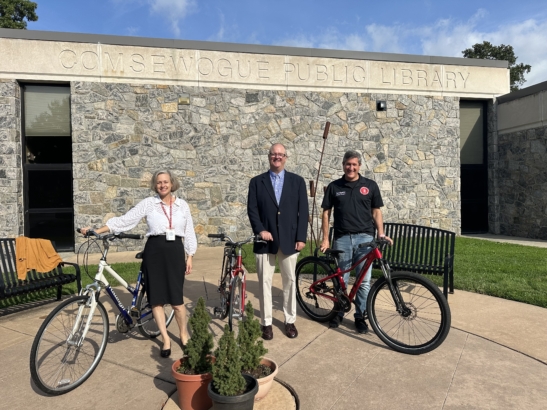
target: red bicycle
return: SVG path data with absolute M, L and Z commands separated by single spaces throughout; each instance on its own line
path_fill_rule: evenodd
M 313 256 L 305 257 L 296 265 L 297 300 L 303 311 L 312 319 L 319 322 L 331 321 L 340 311 L 348 312 L 367 271 L 374 261 L 378 260 L 383 276 L 375 281 L 370 290 L 367 300 L 367 312 L 370 323 L 377 336 L 385 343 L 396 351 L 409 354 L 421 354 L 429 352 L 441 345 L 448 335 L 451 322 L 451 313 L 448 303 L 439 288 L 427 278 L 411 272 L 392 272 L 388 264 L 382 257 L 381 251 L 389 242 L 380 239 L 372 242 L 361 244 L 360 247 L 372 247 L 371 251 L 364 256 L 348 269 L 343 271 L 338 266 L 338 256 L 344 251 L 327 249 L 324 256 L 318 256 L 318 248 Z M 364 260 L 363 267 L 356 277 L 355 282 L 349 294 L 343 279 L 344 273 L 351 271 Z
M 233 321 L 236 320 L 242 321 L 245 309 L 246 289 L 246 278 L 245 271 L 242 264 L 242 246 L 247 243 L 254 242 L 264 242 L 259 235 L 253 235 L 243 241 L 235 242 L 227 234 L 221 233 L 219 234 L 209 234 L 208 237 L 220 240 L 225 242 L 223 262 L 218 290 L 220 297 L 220 302 L 219 306 L 214 308 L 214 315 L 222 320 L 229 316 L 229 329 L 233 330 Z

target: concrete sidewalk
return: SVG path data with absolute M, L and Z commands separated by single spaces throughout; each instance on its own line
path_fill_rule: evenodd
M 300 311 L 296 324 L 299 331 L 299 338 L 289 339 L 284 335 L 280 276 L 276 274 L 274 284 L 274 340 L 265 342 L 270 356 L 280 367 L 278 378 L 289 384 L 297 392 L 301 409 L 443 409 L 470 408 L 544 409 L 547 402 L 547 310 L 524 304 L 456 290 L 449 298 L 452 314 L 452 328 L 444 344 L 431 353 L 415 356 L 400 354 L 388 348 L 374 334 L 360 335 L 354 331 L 351 311 L 338 329 L 334 330 L 310 320 Z M 122 335 L 115 330 L 113 310 L 104 295 L 100 298 L 109 309 L 110 329 L 109 343 L 102 361 L 93 375 L 80 387 L 64 396 L 50 397 L 43 394 L 30 382 L 29 357 L 33 339 L 42 321 L 58 302 L 53 302 L 11 314 L 0 313 L 0 409 L 23 409 L 39 407 L 44 410 L 53 409 L 158 409 L 175 410 L 175 386 L 170 374 L 171 363 L 183 353 L 174 343 L 171 359 L 159 358 L 160 342 L 143 338 L 137 330 Z M 204 296 L 211 311 L 218 298 L 216 289 L 222 258 L 222 248 L 199 248 L 195 258 L 193 275 L 187 276 L 185 287 L 185 301 L 191 311 L 199 296 Z M 256 274 L 249 274 L 247 295 L 258 308 Z M 111 254 L 110 262 L 133 260 L 135 252 Z M 218 340 L 224 323 L 214 319 L 210 327 Z M 176 323 L 169 328 L 173 341 L 178 341 Z

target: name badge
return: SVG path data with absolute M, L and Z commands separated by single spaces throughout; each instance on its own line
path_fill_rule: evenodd
M 166 229 L 166 241 L 174 241 L 176 236 L 175 233 L 175 229 Z

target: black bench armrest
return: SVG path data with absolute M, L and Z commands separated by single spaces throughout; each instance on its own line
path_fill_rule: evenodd
M 76 275 L 77 281 L 76 279 L 77 285 L 78 293 L 80 293 L 82 287 L 81 278 L 80 268 L 78 264 L 64 261 L 62 263 L 61 261 L 61 266 L 69 265 L 74 267 L 76 271 Z

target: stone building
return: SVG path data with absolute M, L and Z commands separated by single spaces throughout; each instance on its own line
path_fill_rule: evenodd
M 384 220 L 432 226 L 454 231 L 503 231 L 500 213 L 497 151 L 505 149 L 497 129 L 496 98 L 509 92 L 509 74 L 506 62 L 499 61 L 204 42 L 0 29 L 0 216 L 0 237 L 28 236 L 52 238 L 60 249 L 75 248 L 75 226 L 99 225 L 112 216 L 121 214 L 150 194 L 149 181 L 154 170 L 171 168 L 183 183 L 179 194 L 190 204 L 200 244 L 208 244 L 207 234 L 222 231 L 241 237 L 251 233 L 245 207 L 249 179 L 268 168 L 267 153 L 271 143 L 282 142 L 288 149 L 287 169 L 315 181 L 321 154 L 324 150 L 315 208 L 317 214 L 323 186 L 342 174 L 341 159 L 347 149 L 359 150 L 364 156 L 363 174 L 377 181 L 384 197 Z M 323 129 L 327 120 L 332 124 L 323 150 Z M 141 247 L 128 241 L 121 248 Z M 144 233 L 144 223 L 134 229 Z
M 497 154 L 495 166 L 497 168 L 496 185 L 493 193 L 495 208 L 492 213 L 500 217 L 492 221 L 492 228 L 501 234 L 531 238 L 547 239 L 547 116 L 547 81 L 501 97 L 497 100 L 498 128 Z

